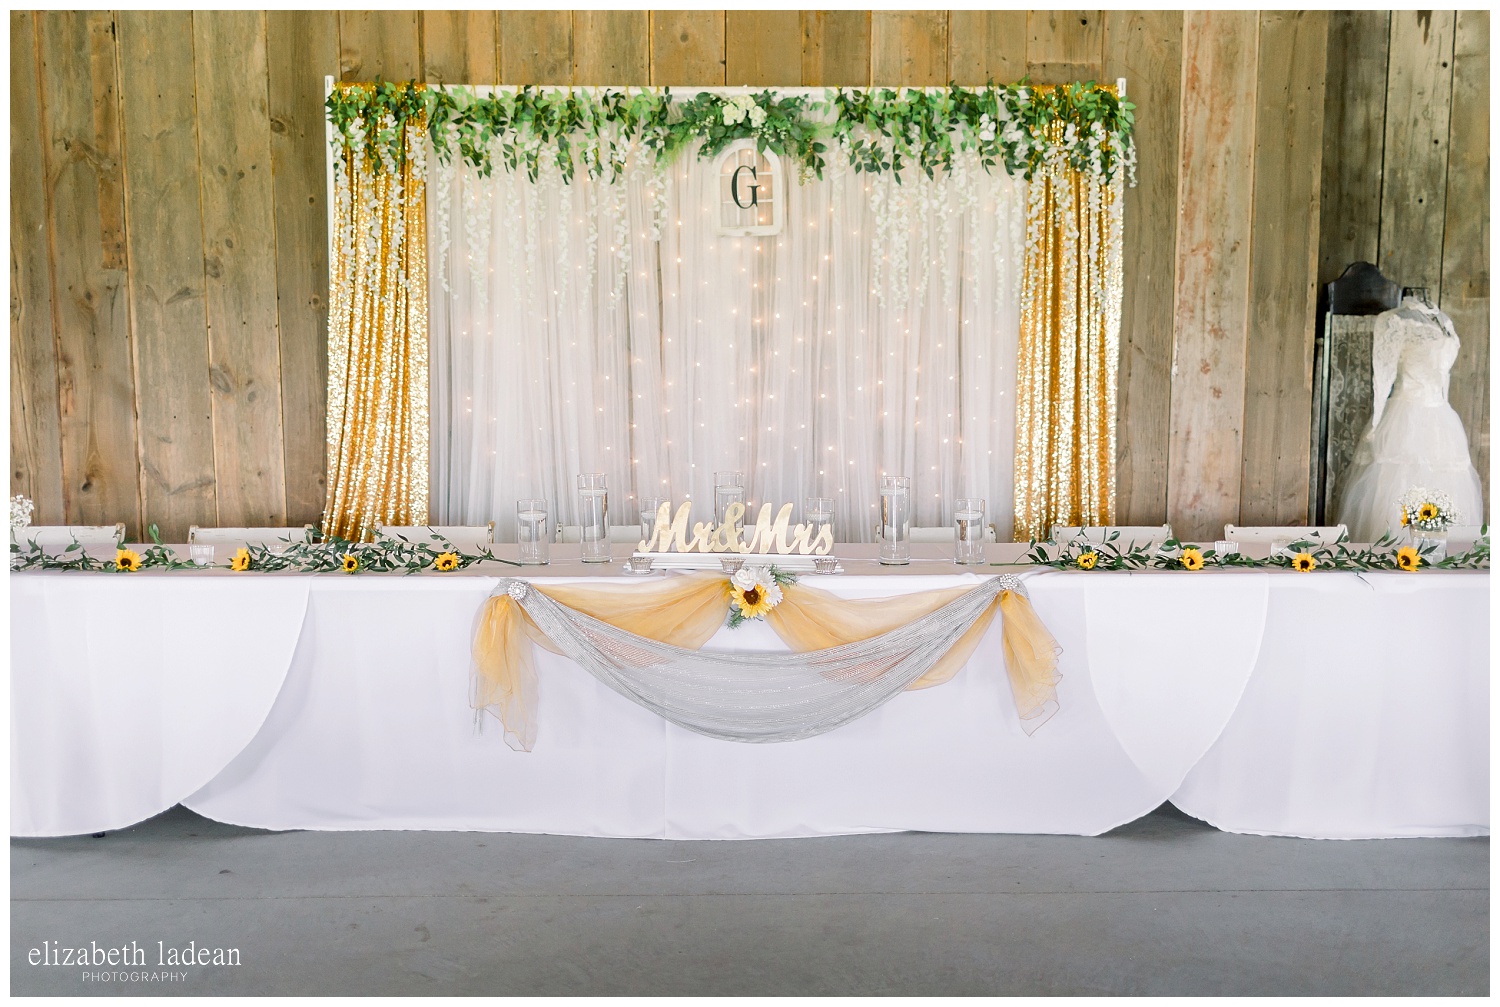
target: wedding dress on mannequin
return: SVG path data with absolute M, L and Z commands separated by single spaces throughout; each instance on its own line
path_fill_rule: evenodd
M 1463 423 L 1447 401 L 1450 371 L 1461 345 L 1450 317 L 1421 297 L 1407 295 L 1399 307 L 1379 314 L 1375 321 L 1372 354 L 1374 397 L 1370 424 L 1357 446 L 1346 476 L 1337 520 L 1347 525 L 1353 542 L 1373 542 L 1389 531 L 1401 531 L 1398 498 L 1415 487 L 1447 492 L 1457 510 L 1457 523 L 1478 524 L 1484 522 L 1481 483 L 1471 462 Z

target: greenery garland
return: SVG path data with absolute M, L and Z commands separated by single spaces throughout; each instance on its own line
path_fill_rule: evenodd
M 1131 542 L 1122 546 L 1118 530 L 1110 533 L 1103 542 L 1095 543 L 1080 538 L 1064 543 L 1030 541 L 1026 562 L 1033 565 L 1088 571 L 1175 570 L 1194 572 L 1207 568 L 1287 569 L 1302 572 L 1322 570 L 1365 572 L 1391 570 L 1414 572 L 1425 568 L 1451 570 L 1488 568 L 1490 555 L 1487 527 L 1468 552 L 1433 560 L 1436 544 L 1419 548 L 1402 543 L 1400 538 L 1391 534 L 1364 548 L 1353 547 L 1344 536 L 1331 544 L 1312 539 L 1296 540 L 1272 556 L 1256 559 L 1236 552 L 1220 554 L 1213 548 L 1183 542 L 1173 536 L 1156 548 Z
M 413 542 L 402 537 L 381 538 L 371 542 L 355 542 L 333 536 L 320 541 L 287 542 L 274 548 L 252 543 L 238 549 L 228 562 L 203 565 L 179 557 L 161 542 L 158 528 L 154 523 L 147 530 L 154 543 L 139 553 L 126 547 L 117 548 L 114 559 L 91 557 L 76 539 L 59 553 L 49 554 L 33 541 L 24 548 L 12 540 L 12 571 L 53 570 L 129 573 L 147 569 L 180 570 L 227 569 L 237 572 L 254 571 L 266 572 L 287 571 L 302 573 L 339 572 L 414 573 L 423 571 L 452 572 L 482 562 L 495 562 L 517 567 L 522 564 L 497 557 L 488 548 L 476 553 L 465 552 L 444 538 L 438 546 L 428 542 Z
M 1489 568 L 1489 541 L 1486 527 L 1475 545 L 1464 553 L 1433 561 L 1434 545 L 1418 549 L 1389 534 L 1370 546 L 1356 548 L 1343 538 L 1329 545 L 1316 540 L 1297 540 L 1277 555 L 1256 559 L 1237 553 L 1218 554 L 1216 550 L 1170 538 L 1157 547 L 1121 543 L 1117 530 L 1099 544 L 1080 539 L 1062 544 L 1032 540 L 1023 564 L 991 564 L 998 566 L 1032 565 L 1057 569 L 1098 571 L 1175 570 L 1192 572 L 1212 568 L 1284 569 L 1306 572 L 1325 570 L 1360 572 L 1477 569 Z M 444 539 L 439 545 L 396 537 L 356 543 L 336 536 L 320 541 L 289 542 L 276 548 L 250 544 L 239 549 L 227 563 L 211 564 L 206 568 L 247 571 L 414 573 L 429 570 L 448 573 L 486 561 L 521 567 L 520 563 L 495 556 L 489 548 L 470 554 Z M 92 557 L 77 540 L 58 553 L 48 553 L 36 544 L 11 543 L 12 571 L 134 572 L 146 569 L 181 570 L 206 569 L 181 558 L 161 542 L 156 524 L 147 529 L 154 543 L 140 552 L 119 547 L 113 560 Z M 770 575 L 780 588 L 796 583 L 796 575 L 772 566 Z M 743 621 L 737 609 L 731 615 L 731 627 Z
M 589 92 L 528 86 L 480 97 L 472 89 L 379 81 L 374 84 L 339 86 L 326 100 L 336 146 L 367 158 L 372 165 L 401 165 L 406 154 L 402 139 L 409 124 L 425 127 L 440 163 L 463 162 L 487 177 L 498 163 L 535 181 L 545 164 L 552 164 L 571 183 L 580 164 L 590 178 L 618 181 L 633 149 L 643 150 L 661 167 L 700 139 L 699 157 L 713 157 L 735 140 L 754 139 L 759 151 L 790 157 L 802 178 L 822 177 L 829 150 L 838 146 L 858 172 L 890 173 L 898 183 L 905 169 L 913 166 L 931 178 L 952 168 L 956 153 L 975 152 L 986 171 L 998 164 L 1028 179 L 1054 160 L 1108 182 L 1124 169 L 1134 176 L 1134 104 L 1092 81 L 1041 89 L 1022 83 L 975 88 L 827 90 L 823 101 L 765 90 L 731 96 L 705 90 L 688 99 L 674 99 L 670 89 L 597 89 Z

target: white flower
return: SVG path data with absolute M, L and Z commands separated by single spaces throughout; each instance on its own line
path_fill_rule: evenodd
M 16 495 L 11 500 L 11 525 L 14 530 L 30 526 L 34 509 L 34 503 L 23 495 Z
M 1442 531 L 1458 521 L 1460 516 L 1455 509 L 1450 496 L 1441 491 L 1422 487 L 1413 487 L 1397 501 L 1404 522 L 1423 531 Z
M 752 107 L 748 113 L 750 124 L 754 127 L 760 127 L 764 122 L 766 118 L 765 110 L 757 105 Z
M 754 116 L 758 110 L 762 121 L 765 113 L 759 110 L 751 96 L 742 94 L 731 98 L 724 106 L 722 115 L 726 125 L 732 125 L 741 121 L 750 116 L 752 124 L 759 125 Z
M 730 578 L 733 585 L 743 591 L 747 591 L 753 588 L 758 590 L 761 596 L 773 607 L 782 600 L 783 592 L 768 568 L 764 567 L 743 567 Z

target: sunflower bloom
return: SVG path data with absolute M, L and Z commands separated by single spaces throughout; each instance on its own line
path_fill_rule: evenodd
M 1200 549 L 1189 547 L 1183 549 L 1180 559 L 1184 569 L 1191 571 L 1201 570 L 1204 565 L 1204 558 Z
M 1410 525 L 1410 519 L 1408 511 L 1404 508 L 1402 508 L 1400 522 L 1403 527 Z
M 743 617 L 747 619 L 754 619 L 759 618 L 769 611 L 775 605 L 771 601 L 768 594 L 760 584 L 747 588 L 733 588 L 732 596 Z
M 1404 571 L 1415 571 L 1420 568 L 1421 561 L 1418 550 L 1410 546 L 1397 549 L 1396 558 L 1398 568 Z
M 1098 557 L 1097 552 L 1091 550 L 1080 553 L 1076 560 L 1076 564 L 1079 569 L 1086 570 L 1094 569 L 1097 563 Z
M 117 570 L 127 572 L 134 572 L 142 568 L 142 557 L 133 550 L 121 548 L 117 550 L 115 562 Z
M 251 564 L 251 558 L 247 548 L 240 548 L 230 557 L 230 570 L 237 572 L 242 572 L 248 570 Z
M 457 554 L 452 552 L 444 552 L 436 557 L 434 564 L 435 570 L 446 572 L 458 569 L 459 565 L 459 558 Z
M 1418 511 L 1418 521 L 1432 521 L 1437 517 L 1439 512 L 1437 506 L 1429 502 L 1421 505 Z
M 357 572 L 360 566 L 359 560 L 354 554 L 344 554 L 342 557 L 342 570 L 347 573 L 353 573 Z
M 1297 553 L 1293 558 L 1292 563 L 1292 568 L 1299 572 L 1310 572 L 1316 568 L 1317 562 L 1311 554 L 1306 552 Z
M 731 579 L 731 599 L 743 619 L 759 619 L 782 601 L 782 592 L 772 576 L 767 572 L 746 568 L 736 572 Z

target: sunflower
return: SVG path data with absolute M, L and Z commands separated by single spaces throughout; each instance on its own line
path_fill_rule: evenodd
M 1096 565 L 1098 558 L 1097 552 L 1091 550 L 1080 553 L 1076 560 L 1076 564 L 1079 569 L 1086 570 L 1092 570 Z
M 236 572 L 240 572 L 248 570 L 251 564 L 251 558 L 247 548 L 240 548 L 230 557 L 230 569 Z
M 1204 563 L 1204 558 L 1200 549 L 1189 547 L 1183 549 L 1180 559 L 1182 566 L 1185 570 L 1192 571 L 1202 570 Z
M 731 580 L 731 598 L 743 619 L 756 619 L 762 617 L 782 600 L 782 590 L 768 572 L 744 568 L 734 574 Z
M 1419 506 L 1417 520 L 1424 522 L 1432 521 L 1438 517 L 1439 511 L 1438 507 L 1434 504 L 1430 502 L 1425 502 Z
M 117 550 L 115 562 L 117 570 L 125 572 L 135 572 L 142 568 L 142 557 L 133 550 L 122 548 Z
M 1407 509 L 1402 508 L 1400 522 L 1403 527 L 1410 525 L 1410 518 Z
M 773 607 L 761 586 L 757 585 L 746 589 L 734 589 L 733 596 L 742 615 L 748 619 L 759 618 Z
M 1396 560 L 1398 568 L 1404 571 L 1416 571 L 1422 565 L 1418 550 L 1410 546 L 1397 549 Z
M 360 566 L 359 560 L 355 555 L 345 553 L 342 557 L 342 570 L 347 573 L 353 573 L 357 572 Z
M 1296 553 L 1292 560 L 1292 565 L 1293 569 L 1299 572 L 1310 572 L 1316 568 L 1317 562 L 1311 554 L 1306 552 Z
M 458 555 L 452 552 L 445 552 L 438 555 L 435 560 L 434 565 L 436 570 L 445 572 L 458 569 L 460 561 Z

